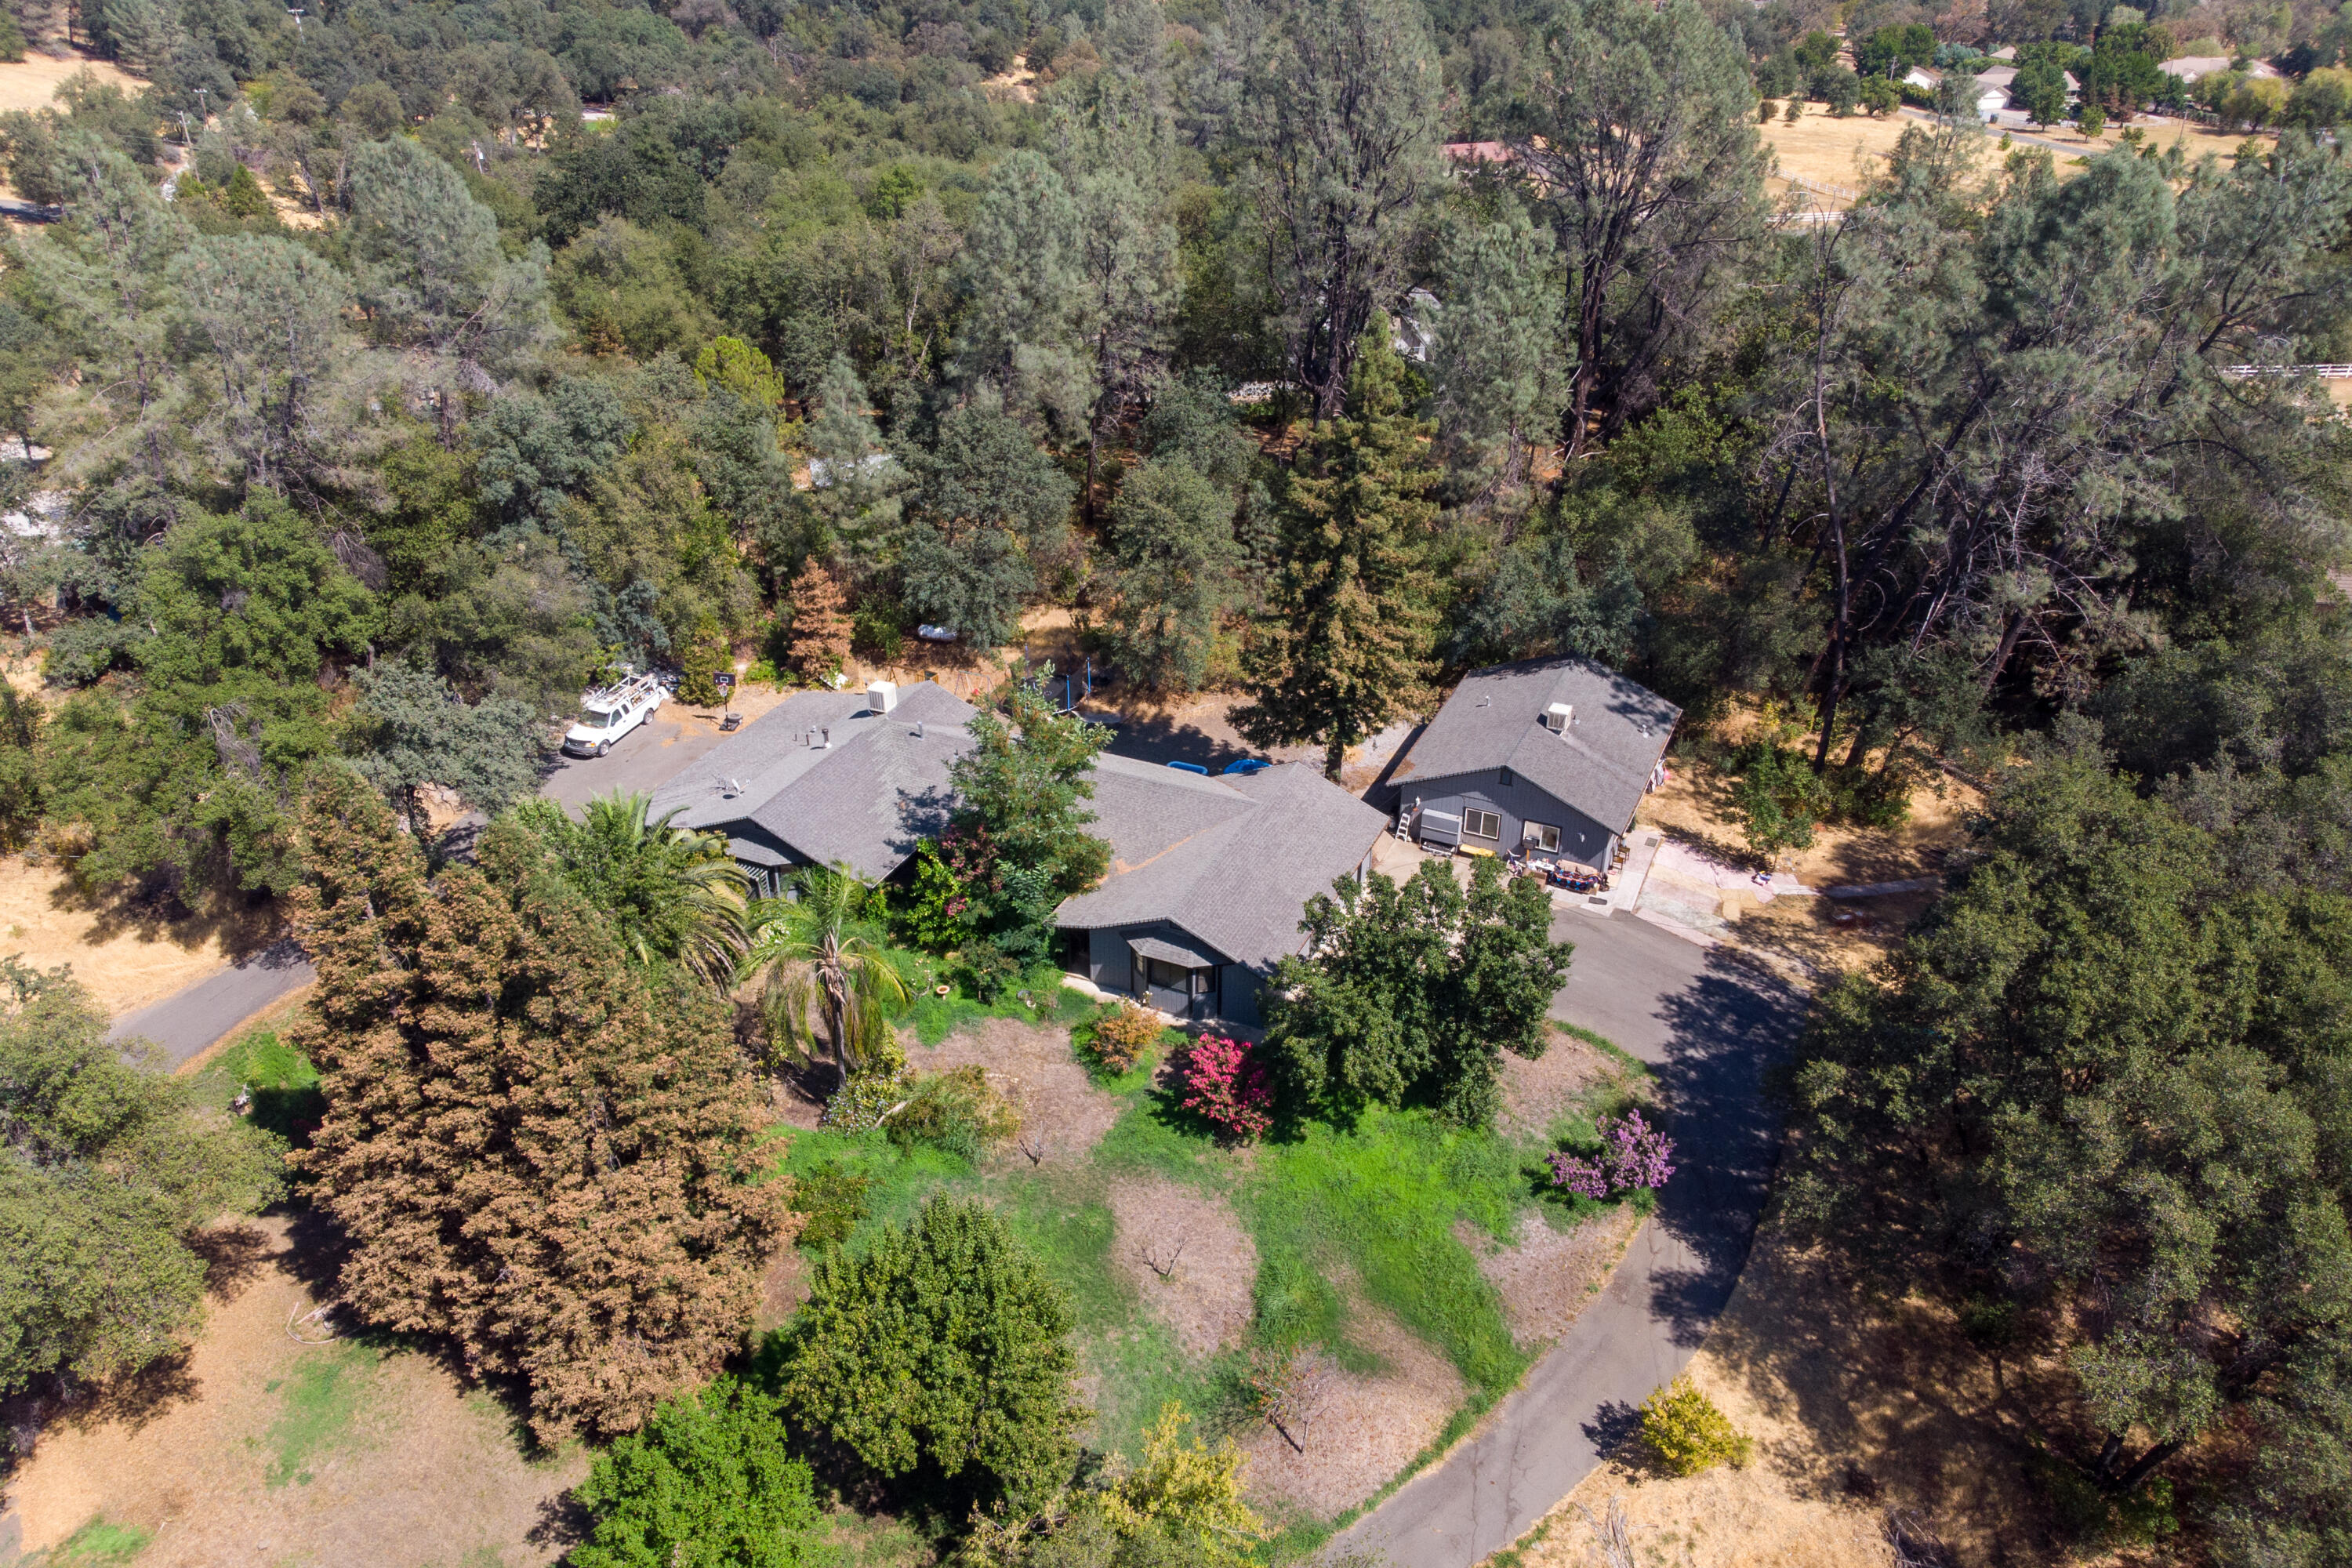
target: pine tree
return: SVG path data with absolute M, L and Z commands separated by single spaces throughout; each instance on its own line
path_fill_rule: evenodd
M 1201 684 L 1221 616 L 1237 595 L 1233 577 L 1239 560 L 1233 528 L 1234 500 L 1179 457 L 1148 462 L 1128 475 L 1114 510 L 1111 552 L 1116 563 L 1115 600 L 1107 616 L 1118 663 L 1128 675 L 1147 685 L 1187 690 Z
M 812 557 L 793 583 L 790 657 L 795 668 L 811 679 L 822 679 L 841 670 L 851 647 L 852 621 L 845 612 L 845 597 L 837 578 L 823 564 Z
M 1322 742 L 1327 774 L 1337 781 L 1346 752 L 1423 698 L 1435 619 L 1418 582 L 1422 539 L 1437 510 L 1425 497 L 1438 477 L 1422 445 L 1433 428 L 1407 413 L 1401 390 L 1403 363 L 1391 346 L 1388 320 L 1377 315 L 1358 349 L 1344 416 L 1317 427 L 1285 489 L 1279 556 L 1265 614 L 1254 632 L 1244 659 L 1255 700 L 1234 716 L 1244 735 L 1259 745 Z
M 956 374 L 968 385 L 997 388 L 1009 413 L 1043 412 L 1067 432 L 1082 428 L 1095 398 L 1095 388 L 1085 335 L 1087 279 L 1080 241 L 1081 212 L 1063 177 L 1041 153 L 1025 149 L 1011 153 L 992 171 L 989 184 L 966 236 L 961 279 L 971 305 L 956 342 Z
M 893 528 L 900 516 L 898 495 L 907 483 L 907 473 L 889 454 L 868 410 L 868 393 L 846 356 L 835 353 L 815 391 L 817 412 L 805 429 L 811 483 L 806 501 L 821 528 L 808 547 L 824 553 L 857 551 Z M 771 563 L 781 574 L 788 563 L 771 551 Z
M 789 1237 L 788 1184 L 758 1182 L 750 1162 L 768 1114 L 732 1045 L 723 1002 L 705 986 L 626 963 L 600 915 L 562 879 L 529 830 L 502 819 L 481 836 L 479 867 L 453 867 L 428 888 L 420 854 L 362 780 L 341 773 L 321 779 L 306 807 L 310 882 L 293 896 L 296 928 L 320 971 L 319 993 L 294 1041 L 320 1066 L 328 1110 L 311 1148 L 298 1157 L 318 1201 L 352 1240 L 341 1287 L 362 1320 L 394 1331 L 450 1335 L 474 1373 L 526 1380 L 534 1429 L 546 1438 L 580 1427 L 608 1434 L 635 1428 L 666 1395 L 709 1375 L 742 1339 L 767 1257 Z
M 1435 387 L 1440 445 L 1452 473 L 1453 487 L 1465 496 L 1491 496 L 1496 489 L 1525 481 L 1528 448 L 1554 421 L 1562 392 L 1558 373 L 1562 326 L 1556 247 L 1549 234 L 1535 226 L 1519 203 L 1506 200 L 1496 221 L 1469 227 L 1447 248 L 1444 302 L 1430 370 Z

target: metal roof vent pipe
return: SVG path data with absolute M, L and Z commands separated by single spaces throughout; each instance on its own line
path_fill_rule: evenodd
M 822 730 L 822 741 L 820 749 L 830 749 L 831 742 L 829 726 Z
M 913 732 L 915 738 L 921 739 L 925 737 L 925 724 L 923 721 L 918 720 L 915 725 Z

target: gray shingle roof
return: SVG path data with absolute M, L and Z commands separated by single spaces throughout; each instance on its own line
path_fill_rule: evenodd
M 1279 765 L 1248 776 L 1208 777 L 1108 754 L 1097 761 L 1091 831 L 1112 846 L 1110 868 L 1102 886 L 1063 903 L 1058 923 L 1082 929 L 1168 921 L 1216 950 L 1225 960 L 1264 967 L 1299 946 L 1297 926 L 1306 900 L 1356 868 L 1387 823 L 1386 816 L 1302 764 Z M 745 829 L 755 828 L 812 862 L 846 861 L 862 878 L 883 878 L 912 854 L 917 839 L 944 831 L 950 812 L 949 764 L 971 745 L 964 723 L 976 710 L 931 682 L 907 689 L 887 718 L 869 714 L 864 692 L 802 692 L 723 743 L 654 795 L 656 815 L 677 806 L 679 826 L 729 830 L 741 858 L 763 863 L 773 858 Z M 830 749 L 807 745 L 809 726 L 832 727 Z
M 1628 827 L 1680 716 L 1680 710 L 1645 688 L 1589 659 L 1549 658 L 1475 670 L 1462 680 L 1390 778 L 1410 798 L 1417 784 L 1505 769 L 1615 832 Z M 1564 736 L 1543 728 L 1542 717 L 1553 702 L 1571 705 L 1575 719 Z
M 842 860 L 868 880 L 887 876 L 912 853 L 917 840 L 945 829 L 949 804 L 948 766 L 971 745 L 964 725 L 976 710 L 928 680 L 901 691 L 896 710 L 886 716 L 870 713 L 864 691 L 799 693 L 722 743 L 654 794 L 655 816 L 677 807 L 682 827 L 728 827 L 752 823 L 807 860 L 825 865 Z M 810 747 L 806 733 L 811 727 L 831 728 L 831 747 Z
M 1300 947 L 1298 922 L 1307 899 L 1355 869 L 1386 825 L 1386 816 L 1303 764 L 1283 764 L 1250 775 L 1211 778 L 1105 755 L 1096 773 L 1096 832 L 1113 847 L 1110 869 L 1100 887 L 1065 901 L 1056 917 L 1065 928 L 1093 929 L 1167 921 L 1215 948 L 1226 960 L 1265 968 Z

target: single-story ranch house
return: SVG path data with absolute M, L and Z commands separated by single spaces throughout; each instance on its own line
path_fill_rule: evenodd
M 1677 707 L 1595 662 L 1579 658 L 1546 658 L 1478 669 L 1463 679 L 1389 776 L 1399 794 L 1400 826 L 1432 847 L 1460 847 L 1607 869 L 1643 795 L 1663 781 L 1663 755 L 1681 714 Z
M 1178 1016 L 1255 1024 L 1258 990 L 1283 954 L 1298 952 L 1304 903 L 1344 875 L 1360 873 L 1388 818 L 1307 766 L 1287 763 L 1215 778 L 1106 754 L 1096 763 L 1093 831 L 1111 846 L 1110 869 L 1100 886 L 1066 901 L 1058 912 L 1066 965 L 1107 990 L 1133 995 Z M 712 750 L 697 766 L 655 793 L 656 816 L 675 810 L 677 826 L 722 833 L 759 891 L 772 895 L 790 868 L 841 863 L 869 881 L 904 873 L 920 840 L 945 830 L 952 804 L 947 769 L 971 744 L 965 726 L 974 709 L 930 681 L 905 690 L 880 681 L 865 691 L 800 693 Z

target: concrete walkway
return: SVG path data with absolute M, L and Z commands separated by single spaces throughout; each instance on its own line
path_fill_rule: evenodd
M 1445 1458 L 1338 1538 L 1330 1551 L 1379 1551 L 1394 1568 L 1467 1568 L 1521 1537 L 1633 1429 L 1637 1404 L 1685 1365 L 1727 1300 L 1745 1260 L 1769 1185 L 1776 1127 L 1761 1099 L 1762 1072 L 1791 1042 L 1803 1016 L 1803 997 L 1719 951 L 1704 951 L 1623 913 L 1599 920 L 1562 910 L 1555 919 L 1555 937 L 1576 944 L 1568 984 L 1554 1002 L 1552 1016 L 1593 1029 L 1655 1068 L 1671 1100 L 1678 1170 L 1609 1284 L 1508 1399 Z
M 142 1037 L 161 1047 L 164 1062 L 175 1068 L 224 1037 L 247 1019 L 316 978 L 314 969 L 297 945 L 289 940 L 145 1007 L 125 1014 L 111 1024 L 107 1037 L 115 1041 Z

